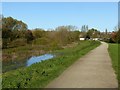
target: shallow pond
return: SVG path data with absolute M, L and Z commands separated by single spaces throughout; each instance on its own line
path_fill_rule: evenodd
M 34 56 L 27 60 L 26 66 L 29 66 L 35 63 L 40 62 L 44 60 L 46 60 L 50 59 L 54 57 L 54 55 L 50 54 L 43 54 L 45 55 L 38 56 Z
M 55 55 L 51 54 L 45 54 L 43 55 L 37 56 L 33 56 L 24 60 L 11 60 L 8 62 L 3 62 L 2 65 L 2 69 L 3 73 L 8 71 L 17 69 L 21 67 L 27 67 L 35 63 L 41 62 L 42 61 L 51 59 L 55 57 Z

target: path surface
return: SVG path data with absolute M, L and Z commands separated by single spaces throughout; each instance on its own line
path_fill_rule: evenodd
M 108 53 L 107 48 L 108 48 L 108 44 L 104 43 L 103 42 L 100 46 L 95 49 L 91 51 L 86 55 L 81 58 L 72 65 L 67 69 L 57 78 L 50 83 L 48 85 L 46 88 L 117 88 L 118 86 L 116 76 L 112 67 L 111 60 Z

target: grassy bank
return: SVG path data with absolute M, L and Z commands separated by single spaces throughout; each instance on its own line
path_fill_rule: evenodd
M 84 42 L 80 42 L 74 47 L 72 47 L 66 48 L 62 50 L 57 50 L 52 53 L 54 53 L 58 56 L 56 58 L 44 61 L 43 61 L 39 63 L 34 64 L 29 67 L 25 68 L 21 68 L 13 71 L 7 72 L 3 74 L 3 83 L 2 81 L 3 88 L 39 88 L 44 87 L 51 81 L 55 78 L 59 76 L 64 70 L 72 64 L 79 58 L 87 53 L 91 50 L 98 46 L 99 44 L 100 46 L 100 42 L 92 41 L 82 41 Z
M 110 56 L 112 60 L 112 65 L 114 69 L 116 74 L 117 74 L 117 77 L 119 81 L 119 87 L 120 85 L 120 76 L 119 78 L 120 71 L 120 67 L 118 67 L 118 62 L 119 64 L 118 58 L 120 55 L 119 56 L 120 52 L 119 54 L 118 51 L 120 48 L 120 44 L 109 44 L 109 48 L 108 49 Z
M 24 46 L 15 47 L 13 48 L 3 49 L 2 52 L 2 63 L 3 61 L 2 65 L 3 63 L 3 69 L 2 67 L 3 72 L 4 72 L 8 71 L 12 69 L 16 69 L 18 67 L 24 67 L 24 62 L 25 64 L 26 60 L 32 56 L 38 56 L 43 54 L 48 53 L 57 49 L 62 49 L 62 47 L 57 47 L 50 45 L 36 45 L 28 44 Z M 18 64 L 15 64 L 16 63 Z

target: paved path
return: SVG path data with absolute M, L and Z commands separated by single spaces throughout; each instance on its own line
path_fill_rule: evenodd
M 116 76 L 112 67 L 111 60 L 108 53 L 107 48 L 108 48 L 108 44 L 102 42 L 102 44 L 98 47 L 95 49 L 91 51 L 86 55 L 81 58 L 72 65 L 67 69 L 57 78 L 50 83 L 48 85 L 46 88 L 117 88 L 118 86 Z

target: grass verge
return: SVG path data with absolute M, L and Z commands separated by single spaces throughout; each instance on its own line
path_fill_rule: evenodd
M 118 58 L 119 60 L 120 53 L 118 53 L 118 52 L 120 48 L 119 49 L 120 45 L 120 44 L 109 44 L 109 49 L 108 47 L 109 54 L 112 60 L 112 65 L 114 69 L 117 76 L 117 77 L 119 84 L 120 87 L 120 75 L 119 77 L 120 73 L 120 69 L 119 64 Z
M 84 42 L 79 42 L 75 47 L 67 48 L 66 48 L 62 50 L 57 50 L 54 52 L 57 56 L 56 58 L 44 61 L 43 61 L 39 63 L 34 64 L 26 68 L 22 68 L 8 72 L 4 73 L 2 78 L 3 79 L 2 82 L 2 87 L 5 88 L 41 88 L 45 87 L 48 83 L 57 77 L 68 67 L 72 64 L 78 59 L 82 56 L 89 52 L 89 51 L 93 49 L 99 45 L 100 45 L 100 42 L 94 41 L 82 41 Z

